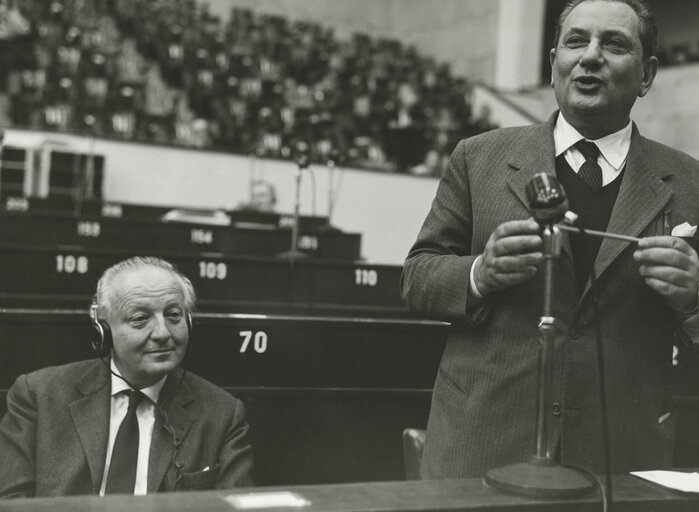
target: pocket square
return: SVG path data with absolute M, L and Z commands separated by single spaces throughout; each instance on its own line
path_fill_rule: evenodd
M 697 229 L 697 225 L 691 225 L 687 222 L 678 225 L 674 227 L 671 233 L 672 236 L 683 237 L 693 237 L 696 233 Z
M 176 487 L 180 490 L 197 490 L 214 489 L 218 476 L 219 465 L 215 465 L 212 467 L 207 467 L 200 471 L 189 473 L 183 473 L 180 478 Z

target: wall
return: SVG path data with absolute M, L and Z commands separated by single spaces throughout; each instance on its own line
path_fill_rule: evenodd
M 499 22 L 497 28 L 497 57 L 495 73 L 493 79 L 489 84 L 501 90 L 515 91 L 534 86 L 540 85 L 541 65 L 540 55 L 543 47 L 543 31 L 545 16 L 545 0 L 500 0 L 500 9 Z
M 247 200 L 250 180 L 263 177 L 275 186 L 278 196 L 277 211 L 293 212 L 296 167 L 292 162 L 265 160 L 252 161 L 246 157 L 221 153 L 100 140 L 95 140 L 94 153 L 106 155 L 104 198 L 109 201 L 141 204 L 216 209 L 230 209 Z M 301 214 L 312 215 L 315 197 L 315 214 L 328 215 L 328 183 L 335 183 L 337 199 L 332 219 L 334 225 L 345 231 L 362 233 L 362 257 L 370 263 L 401 264 L 416 236 L 436 191 L 437 179 L 348 169 L 329 172 L 324 166 L 312 166 L 315 178 L 304 171 L 301 190 Z M 49 142 L 69 147 L 76 151 L 89 152 L 91 141 L 87 138 L 68 135 L 14 130 L 6 130 L 5 144 L 33 148 Z
M 665 68 L 659 71 L 651 90 L 646 97 L 638 99 L 632 112 L 632 118 L 637 124 L 643 135 L 685 152 L 699 159 L 699 141 L 697 137 L 699 130 L 699 97 L 696 92 L 699 81 L 699 64 Z M 543 87 L 529 93 L 517 95 L 508 95 L 509 99 L 517 103 L 539 119 L 545 119 L 557 108 L 552 89 L 548 87 Z
M 659 47 L 664 48 L 669 48 L 675 44 L 687 44 L 693 49 L 699 49 L 699 34 L 697 31 L 697 20 L 699 20 L 699 3 L 694 0 L 674 0 L 670 1 L 662 0 L 655 0 L 652 4 L 658 23 L 659 34 L 658 39 Z

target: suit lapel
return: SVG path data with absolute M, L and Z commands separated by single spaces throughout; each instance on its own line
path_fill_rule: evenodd
M 75 386 L 82 397 L 68 405 L 92 478 L 93 492 L 97 493 L 100 487 L 105 465 L 107 438 L 109 430 L 110 398 L 110 381 L 106 368 L 97 360 Z
M 656 160 L 653 151 L 648 151 L 647 147 L 634 124 L 629 152 L 623 178 L 607 229 L 608 232 L 639 236 L 660 213 L 670 200 L 673 194 L 672 189 L 663 182 L 670 174 L 661 169 L 665 169 L 664 163 Z M 599 277 L 631 242 L 622 241 L 605 238 L 602 242 L 595 263 L 595 273 Z M 583 294 L 583 298 L 589 289 L 589 282 Z
M 187 410 L 187 406 L 194 401 L 194 396 L 184 378 L 183 370 L 179 369 L 169 375 L 160 395 L 159 403 L 160 413 L 156 407 L 156 418 L 151 445 L 149 459 L 148 482 L 147 488 L 149 493 L 155 492 L 160 489 L 166 473 L 169 467 L 180 463 L 175 454 L 175 445 L 179 451 L 195 417 Z M 168 488 L 164 490 L 174 490 Z
M 536 174 L 541 173 L 556 175 L 555 162 L 555 153 L 553 135 L 553 127 L 559 112 L 555 112 L 550 118 L 546 124 L 538 125 L 525 137 L 521 139 L 508 160 L 509 165 L 516 171 L 511 174 L 507 182 L 512 191 L 525 208 L 529 209 L 529 203 L 526 193 L 526 188 L 528 184 Z M 572 252 L 568 235 L 565 231 L 561 235 L 562 249 L 571 258 Z

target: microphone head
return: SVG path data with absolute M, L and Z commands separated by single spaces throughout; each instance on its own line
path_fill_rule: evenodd
M 342 164 L 344 161 L 344 155 L 336 148 L 332 148 L 329 153 L 328 158 L 328 162 L 332 162 L 334 164 Z
M 297 164 L 299 168 L 303 169 L 308 167 L 310 163 L 310 147 L 306 142 L 302 141 L 298 141 L 294 147 L 294 159 Z
M 534 218 L 540 222 L 557 222 L 564 218 L 565 214 L 568 209 L 568 203 L 562 186 L 555 175 L 544 173 L 537 173 L 527 185 L 526 190 L 526 194 L 530 210 Z

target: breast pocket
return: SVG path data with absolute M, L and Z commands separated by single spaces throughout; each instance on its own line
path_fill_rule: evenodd
M 195 472 L 182 474 L 177 486 L 177 490 L 202 490 L 213 489 L 217 481 L 219 466 L 216 465 L 211 468 Z

